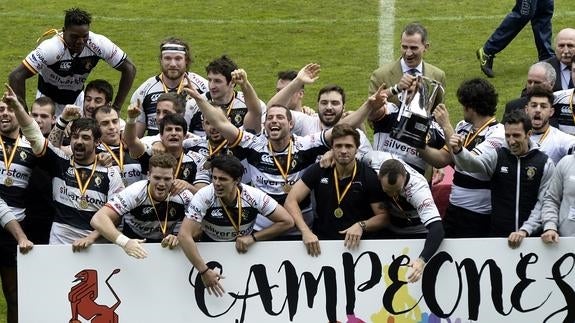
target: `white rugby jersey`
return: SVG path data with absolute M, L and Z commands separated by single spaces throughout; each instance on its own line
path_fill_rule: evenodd
M 235 156 L 241 160 L 245 159 L 247 163 L 252 185 L 271 196 L 282 205 L 285 201 L 287 194 L 282 188 L 286 182 L 274 161 L 274 156 L 283 168 L 286 168 L 289 144 L 283 152 L 270 152 L 269 147 L 269 140 L 264 134 L 254 135 L 245 131 L 240 131 L 239 135 L 241 138 L 238 145 L 232 148 Z M 291 163 L 287 172 L 287 182 L 291 187 L 300 179 L 306 169 L 317 161 L 318 157 L 322 155 L 329 150 L 328 145 L 325 140 L 325 132 L 322 132 L 302 137 L 298 136 L 292 136 L 292 155 Z M 300 205 L 305 221 L 310 227 L 313 220 L 313 214 L 309 195 Z M 259 216 L 256 225 L 256 231 L 271 226 L 271 221 Z M 291 230 L 286 234 L 297 234 L 298 230 Z
M 106 37 L 90 31 L 88 40 L 82 52 L 76 55 L 71 54 L 63 40 L 63 33 L 61 32 L 44 41 L 23 60 L 23 64 L 33 73 L 38 73 L 38 90 L 44 95 L 49 97 L 57 103 L 62 104 L 73 104 L 83 89 L 85 81 L 100 59 L 106 61 L 111 67 L 116 68 L 126 60 L 126 53 Z
M 113 159 L 113 165 L 118 167 L 120 174 L 125 186 L 132 184 L 145 178 L 146 174 L 142 173 L 142 168 L 138 160 L 131 157 L 128 150 L 126 146 L 124 146 L 124 152 L 123 162 L 124 166 L 123 170 L 120 169 L 117 161 Z M 103 144 L 101 144 L 96 147 L 96 153 L 110 153 Z M 119 161 L 119 155 L 118 155 L 120 147 L 118 146 L 108 146 L 116 155 Z
M 373 142 L 373 150 L 385 151 L 390 153 L 397 158 L 402 160 L 417 170 L 420 174 L 424 174 L 428 165 L 420 156 L 416 148 L 407 144 L 392 138 L 391 133 L 394 126 L 396 125 L 399 112 L 399 108 L 394 104 L 388 102 L 386 115 L 379 120 L 373 122 L 374 131 Z M 433 148 L 440 149 L 445 145 L 445 140 L 443 131 L 439 125 L 433 120 L 428 133 L 427 141 L 427 145 Z
M 28 141 L 22 136 L 20 136 L 16 150 L 10 166 L 8 170 L 4 160 L 9 158 L 13 151 L 16 140 L 3 136 L 1 136 L 8 153 L 0 146 L 0 196 L 10 208 L 11 211 L 18 221 L 24 220 L 26 207 L 24 198 L 25 190 L 28 185 L 31 173 L 38 161 L 37 157 L 33 152 Z
M 442 220 L 435 203 L 428 183 L 424 176 L 416 170 L 408 165 L 405 161 L 398 159 L 404 166 L 407 172 L 407 183 L 400 191 L 397 197 L 384 199 L 391 216 L 389 229 L 394 232 L 400 234 L 419 234 L 427 232 L 426 226 L 433 222 Z M 365 157 L 370 163 L 371 168 L 378 172 L 383 162 L 395 157 L 388 153 L 381 151 L 374 151 Z
M 486 214 L 491 214 L 491 201 L 490 178 L 487 174 L 465 172 L 455 165 L 455 170 L 452 188 L 449 200 L 451 204 L 477 213 Z M 505 144 L 505 133 L 503 124 L 493 121 L 479 133 L 465 148 L 478 155 L 488 150 L 494 150 L 501 147 Z M 465 136 L 474 136 L 469 133 L 473 130 L 473 124 L 461 121 L 456 125 L 455 132 Z
M 216 197 L 213 184 L 210 184 L 197 192 L 192 199 L 191 206 L 191 212 L 186 216 L 196 222 L 201 223 L 203 231 L 209 240 L 218 241 L 234 241 L 238 235 L 249 235 L 253 230 L 257 215 L 260 214 L 267 217 L 273 213 L 278 206 L 278 202 L 262 191 L 256 188 L 243 184 L 239 184 L 241 199 L 242 212 L 239 227 L 239 232 L 237 232 L 222 206 L 219 198 Z M 226 206 L 227 209 L 234 222 L 238 221 L 238 206 L 237 201 L 235 206 Z
M 243 127 L 245 117 L 248 111 L 243 92 L 239 91 L 234 91 L 234 96 L 231 102 L 229 102 L 226 106 L 222 107 L 229 118 L 231 123 L 235 126 L 239 128 Z M 201 111 L 195 102 L 186 106 L 185 118 L 189 123 L 189 131 L 199 136 L 206 136 L 202 126 L 202 122 Z M 262 114 L 262 122 L 263 122 L 266 109 L 266 104 L 260 100 L 260 107 Z M 206 100 L 211 102 L 211 96 L 209 92 L 201 94 Z
M 299 136 L 304 136 L 320 132 L 330 128 L 324 128 L 322 124 L 318 114 L 308 115 L 302 112 L 296 111 L 291 111 L 292 116 L 294 123 L 294 128 L 292 129 L 292 133 Z M 371 144 L 369 140 L 365 134 L 360 128 L 355 129 L 359 132 L 360 136 L 360 144 L 355 158 L 362 159 L 363 156 L 372 150 Z
M 91 217 L 115 194 L 124 189 L 120 174 L 117 167 L 106 167 L 96 164 L 94 173 L 89 182 L 83 198 L 87 202 L 82 202 L 80 188 L 74 172 L 74 163 L 68 156 L 59 149 L 54 147 L 49 143 L 41 158 L 41 167 L 45 168 L 52 178 L 54 207 L 56 211 L 54 222 L 61 223 L 83 230 L 93 230 L 90 224 Z M 93 168 L 93 164 L 87 165 L 82 165 L 76 164 L 76 168 L 80 174 L 80 177 L 83 184 L 88 180 Z
M 539 134 L 532 133 L 531 140 L 536 143 L 540 145 L 540 150 L 549 156 L 553 161 L 556 164 L 566 155 L 570 152 L 575 145 L 575 136 L 566 133 L 553 126 L 549 126 L 549 132 L 546 136 L 544 133 L 537 133 Z
M 193 195 L 190 191 L 185 190 L 175 195 L 170 195 L 167 200 L 153 205 L 148 194 L 149 180 L 141 180 L 127 187 L 122 191 L 112 197 L 105 205 L 115 211 L 118 215 L 124 219 L 124 226 L 127 226 L 137 235 L 142 238 L 161 241 L 164 237 L 161 227 L 166 223 L 166 234 L 177 234 L 182 221 L 185 216 L 191 216 L 190 208 Z
M 164 84 L 161 82 L 160 74 L 149 78 L 136 89 L 131 98 L 130 104 L 135 104 L 139 99 L 141 103 L 143 111 L 136 121 L 145 124 L 149 135 L 155 135 L 160 131 L 156 119 L 156 107 L 158 97 L 165 92 Z M 191 72 L 187 72 L 187 78 L 200 93 L 208 92 L 208 83 L 206 79 L 195 73 Z M 186 105 L 186 110 L 188 110 L 188 106 L 195 105 L 195 101 L 191 98 L 187 96 Z M 177 87 L 175 88 L 168 88 L 168 92 L 177 92 Z M 190 119 L 185 119 L 189 123 Z M 185 93 L 180 94 L 185 95 Z
M 554 114 L 553 118 L 557 119 L 559 130 L 571 135 L 575 135 L 575 116 L 573 111 L 574 97 L 573 98 L 574 89 L 569 89 L 565 90 L 554 92 L 554 100 L 553 104 L 554 110 Z
M 191 150 L 183 151 L 183 157 L 179 171 L 175 176 L 178 179 L 184 180 L 191 184 L 202 183 L 209 184 L 211 181 L 211 176 L 208 170 L 204 169 L 205 157 Z M 142 168 L 142 173 L 147 175 L 149 168 L 149 160 L 152 155 L 152 148 L 147 146 L 147 149 L 141 156 L 137 158 Z

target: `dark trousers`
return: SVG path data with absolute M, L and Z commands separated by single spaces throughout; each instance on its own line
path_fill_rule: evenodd
M 482 214 L 470 211 L 466 209 L 455 206 L 450 203 L 447 208 L 443 223 L 446 238 L 477 238 L 490 237 L 490 226 L 491 214 Z
M 517 35 L 525 26 L 530 21 L 538 54 L 539 61 L 541 61 L 554 56 L 554 50 L 551 43 L 552 35 L 552 18 L 554 10 L 554 0 L 516 0 L 516 4 L 510 13 L 504 19 L 499 26 L 488 39 L 483 48 L 485 53 L 491 55 L 497 54 L 505 48 Z

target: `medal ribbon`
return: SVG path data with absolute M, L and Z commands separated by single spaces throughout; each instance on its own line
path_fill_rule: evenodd
M 18 136 L 15 142 L 9 155 L 9 156 L 3 140 L 1 136 L 0 137 L 0 144 L 2 148 L 5 167 L 7 174 L 9 170 L 14 158 L 16 152 L 20 137 Z
M 121 171 L 123 172 L 124 170 L 124 149 L 122 141 L 120 139 L 119 150 L 119 156 L 117 156 L 114 152 L 107 144 L 103 143 L 102 144 L 111 155 L 112 157 L 118 165 Z
M 214 149 L 213 148 L 208 139 L 208 144 L 209 154 L 208 159 L 212 158 L 215 155 L 228 143 L 227 140 L 225 140 L 221 143 Z
M 230 211 L 226 208 L 225 203 L 219 198 L 218 198 L 226 215 L 234 228 L 236 230 L 236 234 L 239 235 L 242 216 L 242 211 L 241 194 L 240 190 L 236 186 L 237 209 L 238 207 L 238 217 L 237 222 L 235 222 Z
M 160 227 L 163 237 L 166 237 L 167 225 L 168 216 L 169 212 L 169 203 L 170 195 L 168 194 L 167 198 L 164 200 L 167 201 L 165 214 L 163 226 L 154 203 L 154 201 L 151 194 L 151 188 L 149 182 L 148 185 L 148 189 L 147 191 L 150 202 L 160 225 Z
M 288 185 L 288 174 L 290 167 L 292 159 L 292 147 L 293 143 L 291 139 L 290 140 L 288 148 L 287 161 L 287 163 L 285 171 L 277 159 L 272 147 L 271 142 L 268 141 L 268 147 L 273 159 L 275 164 L 283 178 L 285 182 L 285 185 Z
M 549 134 L 550 130 L 551 127 L 549 125 L 548 127 L 544 133 L 540 138 L 538 141 L 538 144 L 541 145 L 543 141 L 544 141 L 548 134 Z
M 473 141 L 477 136 L 479 134 L 491 123 L 496 121 L 497 120 L 493 117 L 487 121 L 475 132 L 473 132 L 471 137 L 469 136 L 471 133 L 468 134 L 465 139 L 464 143 L 464 147 L 467 147 L 470 143 L 474 142 Z
M 74 170 L 75 177 L 78 183 L 79 188 L 80 192 L 81 198 L 84 196 L 90 182 L 95 172 L 96 167 L 96 163 L 94 160 L 90 176 L 88 178 L 85 183 L 82 183 L 80 174 L 77 168 L 76 167 L 75 161 L 71 161 L 73 162 Z
M 177 179 L 179 175 L 181 166 L 183 159 L 184 155 L 182 151 L 179 159 L 178 162 L 176 169 L 174 173 L 174 177 Z
M 185 75 L 183 75 L 181 80 L 180 83 L 177 88 L 176 93 L 176 94 L 180 94 L 181 93 L 184 86 L 184 83 Z M 164 92 L 168 94 L 169 90 L 165 84 L 163 80 L 163 72 L 159 77 L 163 87 Z
M 354 166 L 352 176 L 350 181 L 346 186 L 342 194 L 340 196 L 339 181 L 337 171 L 337 167 L 334 167 L 334 171 L 333 173 L 336 192 L 337 199 L 338 203 L 338 207 L 350 188 L 356 175 L 357 169 L 357 162 L 354 162 Z

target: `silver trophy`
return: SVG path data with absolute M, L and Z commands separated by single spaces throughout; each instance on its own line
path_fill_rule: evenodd
M 444 89 L 438 81 L 419 75 L 414 86 L 402 92 L 400 100 L 401 104 L 395 125 L 390 134 L 392 138 L 417 148 L 424 148 L 426 144 L 428 131 L 432 121 L 432 114 L 435 108 L 435 99 L 439 93 L 444 93 Z

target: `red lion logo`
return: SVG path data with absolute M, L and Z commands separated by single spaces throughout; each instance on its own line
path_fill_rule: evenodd
M 105 282 L 117 301 L 113 306 L 109 307 L 105 305 L 100 305 L 95 302 L 98 296 L 98 275 L 96 270 L 90 269 L 86 269 L 79 272 L 75 275 L 76 278 L 73 282 L 79 281 L 80 282 L 72 287 L 68 295 L 71 306 L 72 317 L 68 323 L 80 323 L 77 316 L 80 316 L 86 320 L 90 320 L 91 323 L 119 323 L 118 315 L 115 312 L 116 308 L 120 305 L 121 301 L 109 283 L 110 278 L 114 275 L 120 272 L 120 269 L 115 269 L 108 277 Z

